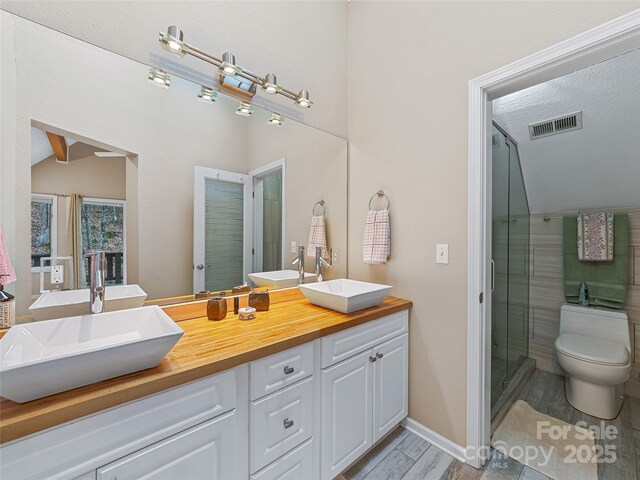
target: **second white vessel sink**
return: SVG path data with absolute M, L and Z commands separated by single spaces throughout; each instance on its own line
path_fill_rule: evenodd
M 338 279 L 329 281 L 306 285 L 299 285 L 299 288 L 305 296 L 312 304 L 340 312 L 345 313 L 349 313 L 379 305 L 392 289 L 392 286 L 370 283 L 347 279 Z
M 16 325 L 10 328 L 0 340 L 0 395 L 20 403 L 156 366 L 182 337 L 184 331 L 157 305 L 113 312 L 80 316 Z
M 90 313 L 90 293 L 89 289 L 44 292 L 28 309 L 34 320 L 44 320 L 74 316 Z M 141 307 L 148 296 L 137 283 L 129 285 L 105 286 L 105 312 Z
M 248 274 L 249 277 L 256 287 L 264 287 L 272 289 L 288 288 L 298 286 L 299 276 L 298 271 L 290 270 L 280 270 L 276 271 L 255 273 Z M 312 283 L 317 281 L 316 275 L 311 273 L 305 273 L 304 275 L 305 283 Z

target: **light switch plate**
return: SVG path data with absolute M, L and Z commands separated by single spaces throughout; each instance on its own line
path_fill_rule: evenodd
M 292 254 L 296 254 L 297 252 L 297 243 L 294 241 L 291 242 L 290 250 Z
M 51 267 L 51 283 L 54 284 L 63 284 L 64 282 L 64 270 L 63 265 L 56 265 Z
M 436 263 L 443 264 L 448 264 L 449 262 L 448 258 L 449 256 L 448 248 L 449 248 L 448 244 L 437 244 L 436 247 Z

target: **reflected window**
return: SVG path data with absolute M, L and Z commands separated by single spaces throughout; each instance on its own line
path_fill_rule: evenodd
M 37 272 L 42 271 L 40 259 L 44 257 L 55 257 L 57 253 L 57 199 L 55 195 L 47 195 L 33 194 L 31 200 L 31 263 L 32 271 Z
M 89 285 L 89 267 L 86 255 L 95 251 L 106 251 L 106 285 L 119 285 L 126 284 L 125 227 L 125 201 L 119 200 L 92 198 L 83 198 L 81 212 L 81 222 L 82 254 L 85 259 L 84 268 L 85 285 Z

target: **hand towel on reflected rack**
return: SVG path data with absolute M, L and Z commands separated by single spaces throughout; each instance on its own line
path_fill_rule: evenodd
M 6 285 L 16 281 L 16 277 L 14 269 L 11 263 L 7 247 L 5 241 L 3 232 L 0 226 L 0 285 Z
M 600 262 L 611 262 L 614 258 L 614 213 L 595 213 L 589 214 L 583 213 L 579 213 L 577 217 L 577 229 L 578 257 L 579 261 Z
M 324 215 L 312 215 L 309 237 L 307 247 L 307 257 L 315 257 L 317 247 L 322 247 L 322 256 L 324 259 L 328 259 L 327 252 L 326 228 Z
M 390 234 L 389 210 L 385 209 L 383 210 L 369 210 L 367 216 L 364 235 L 363 248 L 363 262 L 370 264 L 385 264 L 391 252 L 390 243 L 391 239 Z

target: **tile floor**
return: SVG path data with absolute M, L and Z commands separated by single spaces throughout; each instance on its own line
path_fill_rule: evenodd
M 365 457 L 341 476 L 348 480 L 410 480 L 546 480 L 549 478 L 534 470 L 496 452 L 481 471 L 460 462 L 411 432 L 399 427 Z M 613 463 L 599 465 L 599 480 L 640 480 L 640 399 L 628 397 L 625 401 L 622 412 L 617 418 L 605 424 L 615 426 L 619 432 L 618 439 L 605 441 L 616 446 L 617 460 Z M 570 423 L 575 423 L 582 420 L 591 425 L 599 425 L 599 420 L 577 411 L 565 401 L 563 377 L 540 370 L 536 370 L 519 396 L 537 410 Z

